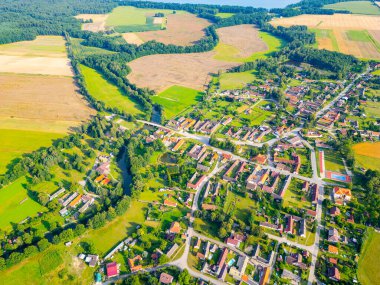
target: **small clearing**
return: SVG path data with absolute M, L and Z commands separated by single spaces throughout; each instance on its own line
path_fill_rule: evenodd
M 135 33 L 123 33 L 122 35 L 126 42 L 130 44 L 134 44 L 139 45 L 143 44 L 145 42 Z

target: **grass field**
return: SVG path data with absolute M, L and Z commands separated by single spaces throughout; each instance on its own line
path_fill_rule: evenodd
M 178 86 L 173 86 L 160 93 L 156 96 L 152 97 L 152 101 L 163 106 L 164 116 L 167 119 L 171 118 L 176 115 L 180 113 L 189 107 L 195 104 L 201 100 L 203 93 L 196 90 L 184 87 Z
M 372 229 L 368 227 L 368 236 L 365 242 L 360 256 L 358 268 L 358 277 L 361 284 L 366 285 L 370 285 L 377 284 L 380 279 L 380 272 L 378 267 L 379 265 L 378 260 L 380 253 L 380 233 L 376 232 Z
M 83 57 L 91 55 L 99 55 L 114 54 L 115 52 L 95 47 L 93 47 L 81 45 L 81 43 L 83 40 L 84 39 L 72 38 L 71 37 L 71 42 L 73 50 L 73 52 L 76 56 Z
M 135 229 L 138 224 L 143 224 L 145 220 L 144 209 L 148 205 L 140 202 L 133 201 L 128 211 L 122 216 L 117 218 L 108 224 L 104 227 L 96 230 L 91 231 L 83 237 L 85 238 L 83 239 L 90 240 L 93 242 L 96 249 L 99 254 L 104 255 L 109 251 L 120 241 L 124 239 L 132 233 Z
M 332 51 L 339 51 L 339 46 L 335 36 L 332 30 L 316 29 L 309 29 L 316 34 L 317 43 L 316 44 L 316 48 L 322 49 L 326 49 Z
M 380 76 L 380 69 L 377 70 L 372 72 L 373 75 L 377 75 Z
M 220 88 L 221 90 L 225 90 L 240 89 L 246 86 L 246 84 L 250 83 L 256 79 L 256 77 L 253 71 L 245 71 L 247 72 L 231 73 L 224 73 L 220 75 Z
M 250 120 L 250 124 L 257 126 L 261 125 L 263 122 L 272 116 L 273 116 L 273 113 L 270 111 L 261 109 L 261 107 L 266 105 L 269 104 L 270 104 L 270 102 L 265 100 L 263 100 L 260 102 L 253 108 L 251 113 L 249 114 L 244 114 L 240 116 L 249 120 Z
M 14 159 L 21 157 L 22 154 L 31 152 L 41 147 L 45 146 L 49 146 L 53 140 L 64 136 L 64 134 L 50 133 L 46 132 L 28 131 L 18 130 L 0 129 L 0 175 L 5 173 L 7 165 Z
M 28 195 L 28 191 L 25 187 L 26 183 L 26 178 L 20 178 L 11 184 L 1 189 L 0 190 L 0 199 L 1 203 L 0 212 L 0 229 L 5 230 L 10 229 L 12 223 L 19 223 L 27 217 L 32 217 L 37 215 L 37 213 L 45 210 L 45 208 L 35 201 Z
M 155 30 L 159 30 L 167 25 L 165 19 L 160 23 L 154 23 L 153 18 L 154 14 L 159 12 L 165 14 L 165 15 L 173 13 L 173 10 L 147 9 L 142 9 L 134 7 L 126 6 L 119 6 L 114 9 L 108 16 L 105 22 L 107 27 L 113 27 L 114 30 L 121 33 L 130 32 L 138 32 Z M 181 11 L 177 11 L 177 13 L 184 13 Z
M 380 15 L 380 8 L 376 5 L 375 4 L 370 2 L 371 1 L 349 1 L 347 2 L 342 2 L 333 4 L 325 5 L 324 8 L 326 9 L 341 10 L 345 10 L 349 11 L 354 14 L 376 15 Z
M 140 106 L 135 102 L 121 92 L 117 86 L 113 85 L 107 81 L 104 77 L 95 70 L 85 66 L 81 65 L 80 67 L 85 80 L 86 85 L 90 94 L 97 100 L 104 102 L 107 107 L 118 108 L 127 112 L 133 115 L 140 114 L 142 113 Z
M 373 143 L 367 142 L 363 142 L 365 143 L 360 143 L 353 146 L 353 149 L 355 153 L 355 158 L 357 163 L 363 167 L 380 171 L 380 142 Z
M 324 152 L 325 162 L 325 169 L 327 170 L 334 171 L 338 172 L 345 173 L 345 168 L 342 161 L 342 158 L 333 151 L 329 150 L 325 150 Z
M 216 16 L 223 18 L 229 18 L 233 16 L 235 14 L 233 13 L 217 13 Z
M 289 187 L 285 193 L 284 198 L 284 204 L 283 202 L 284 207 L 294 207 L 300 209 L 310 209 L 311 207 L 311 202 L 306 199 L 306 195 L 302 190 L 303 181 L 296 179 L 292 179 L 291 183 L 290 183 Z

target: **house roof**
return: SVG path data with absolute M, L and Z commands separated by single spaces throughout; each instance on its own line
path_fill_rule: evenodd
M 115 262 L 111 262 L 113 263 L 109 263 L 106 265 L 106 269 L 107 275 L 109 277 L 115 276 L 119 274 L 118 269 L 117 263 Z
M 170 275 L 164 272 L 162 274 L 161 272 L 160 279 L 160 283 L 167 284 L 169 284 L 173 282 L 173 276 Z
M 337 247 L 330 245 L 329 244 L 328 249 L 329 253 L 338 254 L 338 252 L 339 252 Z
M 343 195 L 347 197 L 351 197 L 351 190 L 346 188 L 334 187 L 333 190 L 335 195 Z
M 236 246 L 238 245 L 240 241 L 236 239 L 232 238 L 227 238 L 226 243 L 229 244 Z
M 177 205 L 177 203 L 169 200 L 167 199 L 164 200 L 164 205 L 172 207 L 176 207 Z
M 172 223 L 169 230 L 172 233 L 176 233 L 176 234 L 180 233 L 181 229 L 181 227 L 179 223 L 175 221 L 176 222 L 172 222 Z

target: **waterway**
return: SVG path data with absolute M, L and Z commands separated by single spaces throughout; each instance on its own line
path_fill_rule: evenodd
M 123 186 L 124 192 L 126 195 L 130 195 L 131 193 L 131 187 L 132 177 L 129 171 L 129 161 L 127 161 L 126 148 L 124 147 L 120 156 L 120 159 L 116 162 L 118 163 L 118 167 L 120 168 L 123 180 Z
M 268 9 L 275 8 L 283 8 L 287 6 L 288 5 L 300 2 L 300 0 L 150 0 L 155 2 L 178 3 L 202 4 L 226 5 L 239 6 L 248 6 L 264 8 Z

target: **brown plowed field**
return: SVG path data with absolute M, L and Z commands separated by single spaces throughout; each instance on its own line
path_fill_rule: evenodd
M 162 43 L 167 44 L 181 45 L 184 46 L 191 45 L 202 38 L 205 34 L 204 29 L 211 24 L 206 20 L 198 17 L 192 14 L 171 14 L 167 15 L 167 22 L 165 30 L 152 31 L 136 33 L 138 37 L 145 41 L 155 40 Z
M 134 44 L 139 45 L 143 44 L 145 42 L 135 33 L 123 33 L 122 35 L 126 42 L 130 44 Z

